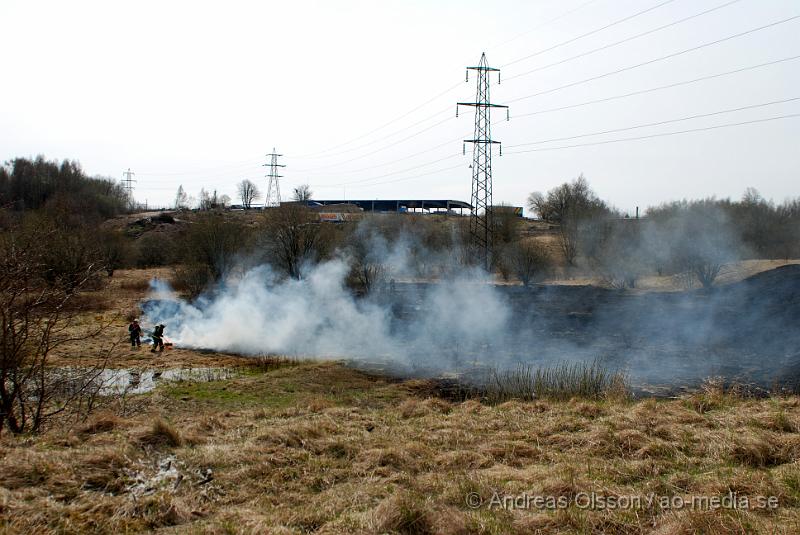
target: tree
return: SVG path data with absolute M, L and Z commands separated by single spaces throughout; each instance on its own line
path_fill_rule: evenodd
M 560 243 L 565 258 L 569 265 L 574 265 L 580 250 L 581 227 L 594 217 L 610 213 L 609 208 L 591 189 L 583 174 L 571 182 L 565 183 L 548 191 L 546 195 L 538 192 L 532 193 L 528 198 L 528 207 L 542 219 L 559 225 Z
M 503 248 L 501 262 L 522 282 L 524 286 L 528 286 L 532 283 L 543 278 L 551 267 L 552 261 L 544 249 L 540 246 L 529 241 L 519 241 L 507 245 Z
M 639 219 L 609 217 L 593 221 L 592 225 L 584 229 L 582 240 L 585 255 L 593 269 L 600 275 L 604 283 L 614 288 L 635 288 L 638 280 L 660 258 L 661 254 L 656 243 L 646 243 L 646 228 L 648 221 Z
M 181 184 L 180 184 L 176 194 L 174 206 L 175 210 L 180 210 L 185 209 L 189 207 L 189 197 Z
M 62 242 L 60 231 L 34 225 L 7 231 L 0 235 L 0 358 L 0 432 L 6 428 L 14 433 L 37 432 L 54 416 L 67 413 L 85 401 L 91 403 L 99 393 L 100 385 L 98 379 L 105 366 L 105 358 L 100 365 L 82 366 L 76 362 L 68 369 L 54 368 L 48 365 L 50 353 L 58 346 L 75 339 L 69 333 L 79 313 L 71 305 L 81 288 L 103 268 L 101 258 L 87 266 L 76 266 L 74 271 L 54 278 L 49 275 L 47 255 L 51 244 Z M 80 340 L 94 337 L 102 330 L 101 326 L 91 332 L 80 332 Z
M 325 253 L 328 243 L 317 215 L 307 207 L 297 204 L 289 203 L 265 212 L 264 229 L 273 264 L 287 273 L 290 277 L 298 279 L 301 277 L 301 270 L 304 263 L 316 260 L 320 256 Z
M 302 185 L 298 186 L 293 189 L 293 200 L 299 202 L 304 202 L 308 201 L 312 199 L 312 191 L 307 183 Z
M 121 233 L 108 230 L 102 230 L 98 236 L 98 241 L 100 249 L 101 258 L 108 277 L 112 277 L 116 269 L 123 267 L 130 258 L 130 246 Z
M 735 228 L 723 207 L 726 203 L 711 199 L 699 201 L 684 201 L 667 204 L 648 210 L 648 217 L 654 226 L 653 233 L 657 236 L 656 245 L 667 252 L 669 264 L 674 272 L 683 273 L 698 281 L 705 288 L 711 287 L 725 264 L 741 258 L 742 245 Z
M 256 184 L 248 179 L 244 179 L 238 185 L 238 191 L 242 204 L 245 209 L 250 209 L 254 201 L 261 197 L 261 193 Z
M 237 221 L 225 219 L 222 214 L 212 213 L 201 216 L 188 230 L 183 242 L 183 260 L 190 264 L 199 264 L 206 266 L 213 280 L 219 280 L 232 268 L 237 256 L 241 251 L 248 237 L 243 225 Z
M 212 207 L 212 198 L 210 194 L 202 187 L 199 194 L 199 204 L 198 206 L 199 210 L 204 211 L 210 210 Z

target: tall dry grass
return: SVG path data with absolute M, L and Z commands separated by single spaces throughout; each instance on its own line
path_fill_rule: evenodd
M 562 363 L 549 367 L 543 368 L 525 364 L 521 364 L 515 369 L 501 371 L 493 370 L 485 387 L 485 398 L 492 403 L 498 403 L 514 399 L 523 400 L 548 399 L 553 400 L 568 400 L 574 398 L 581 398 L 597 400 L 610 398 L 623 400 L 628 394 L 628 378 L 623 372 L 609 370 L 597 361 L 589 362 Z

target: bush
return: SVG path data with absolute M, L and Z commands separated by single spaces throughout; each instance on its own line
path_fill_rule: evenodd
M 517 242 L 508 245 L 502 249 L 501 256 L 499 262 L 509 273 L 515 275 L 526 287 L 534 282 L 541 280 L 545 277 L 552 267 L 552 260 L 543 248 L 534 243 L 528 242 Z
M 136 265 L 141 268 L 156 267 L 167 265 L 172 257 L 172 241 L 165 235 L 161 233 L 147 233 L 137 240 L 137 256 Z

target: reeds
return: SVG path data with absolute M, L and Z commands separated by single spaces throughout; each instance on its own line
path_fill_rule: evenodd
M 547 399 L 556 400 L 568 400 L 574 398 L 580 398 L 596 400 L 610 398 L 618 399 L 627 397 L 628 389 L 628 377 L 622 372 L 609 370 L 596 361 L 588 362 L 565 362 L 549 367 L 537 367 L 527 364 L 521 364 L 515 369 L 501 371 L 492 370 L 485 386 L 485 400 L 491 403 L 498 403 L 513 399 L 522 400 Z

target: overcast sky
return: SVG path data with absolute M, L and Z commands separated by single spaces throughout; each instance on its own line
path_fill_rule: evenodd
M 463 157 L 461 140 L 471 136 L 474 110 L 464 108 L 456 119 L 456 102 L 475 100 L 475 76 L 465 83 L 465 66 L 476 64 L 484 50 L 491 66 L 501 68 L 502 84 L 491 84 L 492 102 L 510 105 L 510 122 L 503 113 L 494 113 L 493 138 L 503 142 L 504 155 L 494 157 L 494 200 L 521 206 L 531 191 L 544 191 L 583 172 L 599 195 L 624 211 L 681 198 L 739 197 L 749 185 L 776 201 L 800 195 L 800 116 L 761 121 L 800 113 L 800 100 L 778 102 L 800 97 L 800 58 L 729 74 L 725 73 L 800 55 L 800 18 L 780 22 L 800 14 L 799 0 L 712 0 L 332 1 L 238 2 L 1 0 L 0 4 L 2 77 L 0 85 L 0 159 L 41 155 L 51 159 L 77 159 L 88 173 L 120 179 L 128 166 L 137 174 L 136 199 L 154 204 L 170 204 L 180 183 L 194 196 L 203 187 L 236 197 L 236 183 L 247 177 L 266 189 L 264 157 L 274 147 L 285 156 L 281 189 L 284 199 L 297 184 L 309 183 L 316 198 L 446 198 L 470 201 L 470 146 Z M 749 124 L 621 142 L 600 142 L 734 124 Z M 664 59 L 669 55 L 775 23 L 779 24 Z M 618 96 L 623 97 L 544 113 L 534 113 Z

